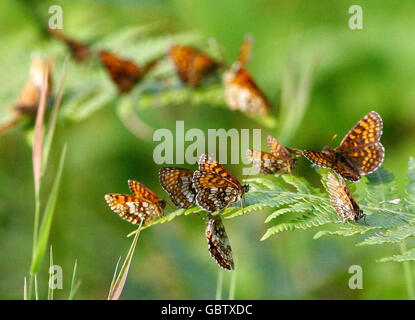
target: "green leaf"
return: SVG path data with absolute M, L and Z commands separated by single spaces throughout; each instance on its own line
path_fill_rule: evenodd
M 412 249 L 411 249 L 402 254 L 396 255 L 389 257 L 382 258 L 377 261 L 381 262 L 389 262 L 391 261 L 400 262 L 415 261 L 415 248 L 414 248 Z
M 33 258 L 30 271 L 33 274 L 37 273 L 41 262 L 46 250 L 50 232 L 53 217 L 58 196 L 60 184 L 66 153 L 66 144 L 63 148 L 60 159 L 58 170 L 56 175 L 54 181 L 48 200 L 43 216 L 43 217 L 39 232 L 39 236 L 36 247 L 35 246 L 34 258 Z

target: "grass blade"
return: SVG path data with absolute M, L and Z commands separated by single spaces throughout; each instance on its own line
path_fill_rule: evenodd
M 52 221 L 54 212 L 57 201 L 62 173 L 65 159 L 67 147 L 65 143 L 61 155 L 58 169 L 48 200 L 43 217 L 39 232 L 39 237 L 32 262 L 31 269 L 32 274 L 36 273 L 39 269 L 40 263 L 45 253 L 46 247 L 48 242 Z
M 71 283 L 71 287 L 70 292 L 68 299 L 68 300 L 72 300 L 74 299 L 76 295 L 80 285 L 80 281 L 76 282 L 77 268 L 77 260 L 75 260 L 73 272 Z
M 117 262 L 113 277 L 110 287 L 110 292 L 109 290 L 110 294 L 113 290 L 114 285 L 116 280 L 118 269 L 119 263 L 121 259 L 121 256 L 120 256 Z M 108 298 L 109 300 L 109 295 Z
M 38 289 L 37 276 L 38 275 L 34 274 L 34 282 L 35 296 L 35 300 L 39 300 Z
M 219 269 L 218 272 L 217 286 L 216 291 L 216 295 L 215 299 L 218 300 L 222 300 L 222 295 L 223 281 L 224 273 L 222 269 Z
M 64 84 L 66 78 L 66 74 L 67 62 L 68 58 L 66 58 L 63 65 L 63 69 L 56 96 L 52 109 L 48 127 L 48 131 L 45 138 L 43 150 L 42 177 L 46 169 L 50 151 L 55 131 L 58 112 L 62 97 Z
M 231 279 L 229 293 L 229 300 L 234 300 L 235 295 L 236 281 L 236 271 L 235 269 L 232 273 L 231 271 Z
M 28 278 L 24 277 L 24 300 L 28 300 L 27 289 L 27 279 Z
M 116 279 L 112 284 L 110 290 L 108 298 L 108 300 L 118 300 L 123 290 L 128 273 L 130 265 L 136 246 L 140 232 L 142 224 L 142 222 L 141 222 L 136 233 L 133 241 L 131 245 L 126 258 L 124 261 L 119 274 L 118 275 Z
M 48 290 L 48 300 L 53 300 L 53 286 L 52 271 L 53 261 L 53 255 L 52 244 L 50 247 L 50 258 L 49 273 Z

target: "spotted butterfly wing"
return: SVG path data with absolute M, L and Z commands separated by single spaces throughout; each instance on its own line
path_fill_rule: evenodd
M 140 68 L 137 64 L 129 60 L 122 59 L 114 54 L 104 50 L 100 50 L 100 57 L 101 61 L 108 71 L 110 76 L 120 92 L 125 93 L 131 91 L 136 84 L 157 64 L 159 59 L 156 59 L 148 63 L 144 68 Z
M 253 39 L 252 35 L 246 35 L 243 42 L 242 46 L 241 46 L 238 58 L 239 64 L 240 62 L 241 67 L 244 67 L 248 62 L 250 60 L 252 48 L 253 46 Z
M 225 208 L 229 205 L 242 199 L 242 196 L 249 190 L 249 186 L 247 185 L 242 186 L 234 176 L 217 161 L 205 154 L 202 154 L 199 160 L 199 170 L 196 170 L 193 175 L 193 186 L 197 193 L 196 202 L 200 207 L 209 212 L 213 212 L 221 210 Z
M 340 153 L 358 167 L 359 173 L 362 174 L 368 174 L 376 170 L 381 164 L 384 158 L 384 148 L 380 141 L 383 129 L 383 122 L 380 116 L 377 112 L 373 111 L 363 117 L 348 133 L 343 139 L 338 147 L 333 150 Z
M 271 108 L 271 105 L 268 101 L 263 93 L 257 85 L 250 74 L 243 68 L 239 62 L 236 62 L 231 68 L 224 73 L 223 82 L 225 89 L 225 101 L 232 110 L 238 110 L 249 113 L 249 114 L 262 115 L 268 114 Z
M 281 169 L 281 167 L 282 161 L 280 160 L 275 156 L 267 152 L 259 151 L 248 149 L 247 151 L 247 155 L 248 161 L 252 163 L 254 167 L 258 169 L 261 173 L 267 174 L 271 174 L 275 173 Z
M 191 87 L 196 87 L 200 85 L 202 81 L 209 75 L 215 72 L 219 68 L 220 64 L 216 62 L 211 58 L 197 50 L 197 49 L 182 45 L 173 45 L 170 49 L 168 55 L 174 66 L 178 75 L 182 81 Z
M 192 185 L 193 171 L 186 169 L 169 167 L 165 167 L 160 169 L 159 173 L 159 177 L 160 183 L 163 188 L 168 194 L 170 198 L 175 205 L 180 208 L 188 208 L 194 205 L 196 193 Z
M 206 228 L 205 234 L 207 239 L 209 252 L 212 257 L 217 263 L 220 267 L 226 270 L 230 271 L 234 269 L 234 263 L 233 259 L 231 246 L 223 224 L 219 216 L 211 216 L 207 223 Z
M 330 196 L 330 200 L 339 217 L 344 221 L 342 222 L 351 221 L 356 221 L 360 219 L 364 216 L 363 212 L 353 197 L 348 187 L 340 175 L 338 181 L 333 174 L 329 173 L 328 175 L 327 186 L 329 190 Z
M 105 195 L 105 199 L 111 210 L 120 215 L 120 217 L 134 224 L 140 224 L 142 221 L 144 226 L 150 223 L 157 217 L 161 217 L 166 204 L 164 200 L 162 200 L 150 190 L 137 181 L 129 180 L 129 186 L 134 195 L 129 195 L 117 193 L 113 193 Z

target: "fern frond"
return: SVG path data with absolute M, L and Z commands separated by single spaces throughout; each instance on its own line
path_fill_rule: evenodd
M 411 249 L 402 254 L 396 255 L 394 255 L 390 257 L 386 257 L 378 260 L 380 262 L 387 262 L 391 261 L 400 262 L 415 261 L 415 248 Z

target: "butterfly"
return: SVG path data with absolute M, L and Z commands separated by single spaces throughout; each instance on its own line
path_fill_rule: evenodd
M 136 84 L 150 71 L 155 67 L 159 60 L 159 58 L 155 59 L 151 61 L 142 68 L 141 69 L 138 65 L 131 61 L 122 59 L 116 55 L 105 50 L 101 50 L 99 53 L 101 61 L 108 71 L 112 79 L 116 85 L 120 92 L 125 93 L 131 91 Z
M 129 187 L 133 195 L 130 195 L 115 193 L 105 195 L 105 199 L 111 210 L 120 215 L 120 217 L 134 224 L 140 224 L 141 222 L 146 225 L 152 222 L 156 216 L 161 217 L 166 206 L 166 202 L 158 197 L 155 193 L 140 183 L 134 180 L 128 180 Z
M 165 167 L 160 169 L 159 173 L 159 177 L 160 183 L 162 187 L 168 194 L 170 198 L 175 205 L 180 208 L 188 208 L 194 205 L 196 193 L 192 185 L 193 171 L 186 169 L 169 167 Z
M 253 46 L 253 40 L 254 42 L 253 36 L 248 34 L 249 35 L 246 35 L 240 49 L 237 61 L 240 63 L 241 67 L 245 67 L 245 66 L 248 62 L 250 60 L 252 48 Z
M 50 34 L 62 41 L 66 44 L 70 51 L 73 58 L 79 62 L 83 62 L 89 59 L 91 55 L 91 52 L 87 45 L 69 38 L 57 30 L 49 29 L 48 29 Z
M 271 136 L 268 136 L 267 140 L 270 153 L 261 151 L 254 151 L 250 149 L 247 150 L 247 157 L 250 162 L 258 169 L 263 173 L 267 174 L 271 174 L 275 173 L 280 174 L 286 172 L 292 172 L 292 168 L 297 162 L 296 158 L 292 157 L 291 153 L 299 153 L 294 149 L 286 148 L 275 138 Z
M 194 48 L 182 45 L 174 45 L 170 47 L 168 54 L 169 58 L 173 64 L 179 77 L 184 83 L 193 88 L 199 86 L 204 79 L 216 71 L 221 65 L 205 54 Z
M 328 174 L 327 186 L 329 190 L 330 196 L 330 200 L 338 215 L 344 222 L 349 221 L 356 221 L 360 219 L 365 216 L 357 203 L 353 197 L 348 187 L 341 176 L 339 176 L 339 182 L 332 173 Z
M 223 224 L 219 216 L 210 216 L 206 226 L 205 234 L 207 239 L 208 245 L 208 249 L 212 257 L 217 263 L 220 267 L 229 271 L 234 270 L 234 265 L 230 243 Z
M 17 98 L 17 101 L 11 109 L 13 116 L 6 122 L 0 125 L 0 134 L 2 134 L 20 122 L 25 117 L 35 115 L 39 105 L 44 79 L 46 76 L 48 85 L 47 87 L 46 98 L 49 99 L 52 91 L 52 73 L 54 66 L 54 61 L 51 59 L 44 60 L 37 56 L 33 56 L 31 62 L 29 78 L 24 85 Z
M 384 148 L 379 141 L 382 134 L 383 123 L 379 114 L 373 111 L 364 116 L 346 135 L 341 142 L 339 146 L 334 149 L 324 147 L 321 152 L 308 150 L 303 151 L 304 156 L 313 163 L 319 166 L 332 169 L 344 178 L 351 181 L 360 181 L 361 175 L 365 175 L 377 170 L 382 163 L 384 158 Z
M 217 161 L 206 154 L 201 154 L 199 161 L 199 170 L 196 170 L 193 175 L 193 188 L 197 191 L 196 200 L 197 205 L 209 212 L 215 212 L 223 209 L 232 203 L 242 200 L 244 194 L 249 191 L 249 185 L 241 185 L 239 181 L 226 169 Z

